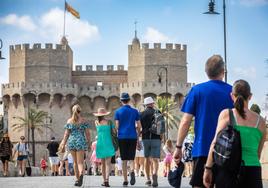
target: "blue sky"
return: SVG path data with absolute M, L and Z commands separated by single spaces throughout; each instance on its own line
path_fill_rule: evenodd
M 213 54 L 223 54 L 223 15 L 207 15 L 201 14 L 208 10 L 208 0 L 83 0 L 70 0 L 66 1 L 80 12 L 80 21 L 68 13 L 66 19 L 66 32 L 69 43 L 74 52 L 74 63 L 80 65 L 115 64 L 113 65 L 123 64 L 127 67 L 127 46 L 132 41 L 134 34 L 134 21 L 138 20 L 138 36 L 141 42 L 159 42 L 164 43 L 168 42 L 186 44 L 188 48 L 188 82 L 200 83 L 207 80 L 204 70 L 204 64 L 207 58 Z M 268 91 L 267 79 L 268 65 L 265 61 L 268 57 L 268 0 L 226 0 L 227 6 L 227 32 L 228 82 L 232 84 L 236 80 L 241 78 L 248 80 L 252 87 L 253 101 L 264 107 L 265 95 Z M 64 0 L 0 0 L 1 9 L 0 16 L 0 38 L 5 42 L 1 52 L 7 59 L 0 62 L 0 83 L 8 83 L 8 46 L 12 44 L 29 43 L 58 43 L 62 35 Z M 216 11 L 222 12 L 222 1 L 216 0 Z

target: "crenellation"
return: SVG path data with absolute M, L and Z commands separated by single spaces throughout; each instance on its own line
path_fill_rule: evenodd
M 175 49 L 181 50 L 181 44 L 175 44 Z
M 173 43 L 166 43 L 166 49 L 172 50 L 173 48 Z
M 15 47 L 16 52 L 17 51 L 21 51 L 21 44 L 16 44 Z
M 96 71 L 103 71 L 103 65 L 96 65 Z
M 86 71 L 93 71 L 93 66 L 91 65 L 86 65 Z
M 107 65 L 107 71 L 114 71 L 114 65 Z
M 142 49 L 149 49 L 149 43 L 142 43 Z
M 53 49 L 53 44 L 51 43 L 46 43 L 45 45 L 45 49 Z
M 119 71 L 123 71 L 124 69 L 124 65 L 117 65 L 117 70 Z
M 22 47 L 23 50 L 26 50 L 30 48 L 30 44 L 26 43 L 27 44 L 23 44 Z
M 56 44 L 56 49 L 58 50 L 62 50 L 63 49 L 62 46 L 64 46 L 60 44 Z
M 75 71 L 82 71 L 82 65 L 76 65 L 75 67 Z
M 187 45 L 183 45 L 183 46 L 182 50 L 185 51 L 187 50 Z
M 34 44 L 33 45 L 33 49 L 41 49 L 41 43 L 36 43 Z
M 155 49 L 161 49 L 161 43 L 155 43 L 153 44 L 154 48 Z

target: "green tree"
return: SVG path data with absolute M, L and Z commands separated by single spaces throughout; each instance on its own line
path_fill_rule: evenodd
M 180 117 L 176 115 L 174 110 L 178 108 L 178 106 L 174 101 L 169 98 L 163 97 L 158 96 L 155 103 L 155 107 L 163 114 L 166 120 L 168 119 L 167 130 L 168 128 L 167 132 L 175 128 L 177 129 L 180 121 Z
M 42 128 L 45 127 L 46 127 L 50 129 L 52 128 L 47 125 L 45 125 L 44 120 L 48 117 L 48 113 L 41 110 L 39 111 L 34 109 L 30 109 L 28 112 L 28 116 L 24 118 L 25 117 L 17 117 L 19 116 L 13 117 L 19 121 L 20 122 L 13 125 L 12 126 L 14 131 L 25 128 L 25 126 L 28 130 L 28 127 L 31 131 L 32 146 L 32 150 L 33 154 L 32 160 L 34 167 L 35 165 L 35 131 L 36 129 L 39 133 L 43 133 Z

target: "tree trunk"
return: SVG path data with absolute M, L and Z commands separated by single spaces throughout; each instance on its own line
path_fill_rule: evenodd
M 35 137 L 34 130 L 36 129 L 32 128 L 31 129 L 32 143 L 32 163 L 34 167 L 35 165 Z

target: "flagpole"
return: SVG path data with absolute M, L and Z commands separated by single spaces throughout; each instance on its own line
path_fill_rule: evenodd
M 66 12 L 66 0 L 64 2 L 64 22 L 63 33 L 63 37 L 65 37 L 65 26 Z

